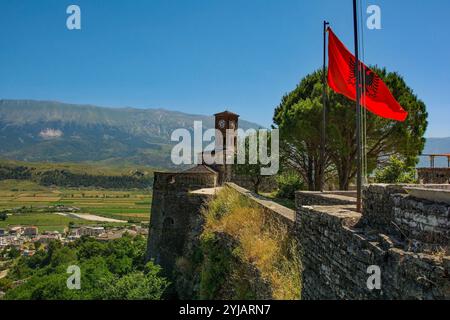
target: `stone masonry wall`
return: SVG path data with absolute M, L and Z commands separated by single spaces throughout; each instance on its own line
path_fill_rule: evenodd
M 350 194 L 296 192 L 296 211 L 291 210 L 257 195 L 231 182 L 227 185 L 260 205 L 266 213 L 287 224 L 301 245 L 300 251 L 303 270 L 302 277 L 302 299 L 450 299 L 450 261 L 449 252 L 450 206 L 415 199 L 405 194 L 403 186 L 377 185 L 369 186 L 364 190 L 363 215 L 353 211 L 355 201 Z M 200 212 L 202 205 L 211 197 L 211 193 L 191 193 L 195 190 L 217 187 L 218 175 L 214 173 L 155 173 L 151 221 L 147 256 L 163 267 L 170 278 L 178 258 L 193 250 L 198 242 L 204 222 Z M 381 271 L 381 290 L 369 290 L 367 284 L 369 266 L 378 266 Z M 190 283 L 186 292 L 195 291 Z
M 192 243 L 201 232 L 203 224 L 202 218 L 199 212 L 202 205 L 210 196 L 206 194 L 194 194 L 190 192 L 199 189 L 216 187 L 217 181 L 217 174 L 211 173 L 185 173 L 155 173 L 155 179 L 154 183 L 149 236 L 147 248 L 147 258 L 153 260 L 162 266 L 166 275 L 171 277 L 177 257 L 182 256 L 184 250 L 186 245 Z
M 376 185 L 369 185 L 363 189 L 363 210 L 364 214 L 361 222 L 385 233 L 397 233 L 398 231 L 392 223 L 394 220 L 394 213 L 393 209 L 395 205 L 394 201 L 391 196 L 393 194 L 405 194 L 404 186 L 398 185 L 374 184 Z
M 346 192 L 342 192 L 342 191 L 338 193 L 334 192 L 325 192 L 303 191 L 296 191 L 296 201 L 298 206 L 311 205 L 349 205 L 356 204 L 356 197 L 355 192 L 350 191 Z
M 262 180 L 259 186 L 259 191 L 269 193 L 275 191 L 278 187 L 276 179 L 272 176 L 262 176 L 261 178 Z M 239 186 L 249 190 L 253 190 L 254 186 L 254 184 L 252 181 L 251 177 L 242 175 L 238 175 L 234 173 L 231 176 L 230 181 L 235 184 Z
M 379 232 L 391 234 L 401 237 L 406 237 L 420 241 L 441 243 L 446 244 L 450 243 L 449 233 L 450 231 L 450 206 L 448 205 L 430 202 L 425 200 L 419 200 L 407 195 L 404 188 L 408 186 L 419 186 L 417 185 L 397 185 L 375 184 L 364 187 L 363 194 L 363 214 L 361 223 L 379 231 Z M 448 188 L 448 185 L 426 185 L 434 189 L 441 189 Z
M 409 196 L 400 194 L 395 194 L 391 197 L 394 203 L 393 213 L 394 223 L 403 237 L 410 240 L 414 240 L 429 244 L 446 246 L 450 246 L 450 205 L 419 200 Z
M 417 169 L 419 181 L 423 184 L 446 184 L 450 183 L 450 168 L 420 168 L 418 169 Z
M 278 219 L 286 225 L 292 228 L 295 222 L 295 211 L 287 208 L 272 201 L 268 200 L 265 198 L 255 194 L 252 192 L 234 183 L 226 183 L 227 186 L 235 190 L 241 194 L 257 204 L 268 214 L 273 217 Z
M 185 245 L 183 252 L 184 256 L 177 260 L 175 271 L 175 285 L 177 294 L 180 299 L 197 299 L 200 295 L 200 268 L 198 255 L 199 243 L 198 238 L 191 237 Z M 273 299 L 272 291 L 268 282 L 261 278 L 260 270 L 254 265 L 237 258 L 233 257 L 231 262 L 234 268 L 238 268 L 241 279 L 231 280 L 222 287 L 214 298 L 221 298 L 234 296 L 233 291 L 237 282 L 241 281 L 250 286 L 246 290 L 255 294 L 254 299 L 263 300 L 268 300 Z M 286 227 L 289 233 L 294 234 L 295 216 L 295 211 L 282 206 L 255 194 L 233 183 L 229 182 L 224 184 L 239 193 L 261 208 L 263 213 L 266 217 L 265 221 L 270 223 L 275 221 Z M 215 237 L 214 250 L 219 250 L 225 252 L 232 252 L 238 245 L 237 239 L 232 238 L 230 235 L 223 232 L 216 232 Z M 218 263 L 221 269 L 226 267 L 220 265 L 220 261 L 214 261 L 214 254 L 211 257 L 207 252 L 203 259 L 213 259 L 210 263 Z M 203 247 L 202 250 L 209 251 Z M 196 232 L 192 234 L 200 235 Z
M 302 246 L 303 282 L 302 295 L 303 299 L 423 299 L 450 299 L 450 271 L 449 242 L 442 242 L 448 234 L 448 207 L 435 204 L 426 204 L 394 191 L 401 191 L 398 187 L 386 186 L 373 186 L 365 190 L 365 199 L 378 199 L 375 203 L 365 204 L 365 208 L 369 208 L 369 214 L 364 218 L 358 213 L 343 205 L 327 206 L 301 206 L 297 200 L 296 233 Z M 379 266 L 381 271 L 381 290 L 369 290 L 367 286 L 368 267 L 374 265 Z M 387 221 L 397 221 L 402 227 L 414 231 L 409 235 L 419 239 L 412 242 L 385 228 Z M 428 227 L 422 229 L 413 223 L 426 223 Z M 374 219 L 373 226 L 370 219 Z M 429 237 L 430 233 L 436 236 Z M 376 217 L 377 211 L 380 217 Z

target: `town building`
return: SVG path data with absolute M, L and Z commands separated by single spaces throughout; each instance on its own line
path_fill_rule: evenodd
M 34 227 L 28 227 L 24 228 L 23 233 L 24 236 L 32 237 L 36 237 L 38 234 L 38 228 L 33 226 Z
M 95 227 L 87 226 L 85 227 L 81 227 L 79 230 L 79 235 L 82 236 L 91 236 L 95 237 L 105 233 L 105 228 L 103 227 Z
M 22 234 L 23 230 L 24 229 L 20 226 L 16 226 L 14 227 L 10 227 L 8 231 L 10 236 L 11 235 L 18 236 Z
M 18 249 L 22 249 L 21 248 L 25 242 L 24 239 L 19 236 L 12 235 L 8 235 L 6 236 L 0 237 L 0 249 L 10 246 L 14 247 Z
M 35 254 L 35 250 L 30 250 L 27 249 L 23 250 L 23 251 L 22 255 L 26 257 L 30 257 L 34 255 Z
M 60 241 L 61 239 L 61 238 L 60 234 L 43 234 L 36 238 L 36 241 L 41 243 L 45 243 L 46 244 L 52 241 Z

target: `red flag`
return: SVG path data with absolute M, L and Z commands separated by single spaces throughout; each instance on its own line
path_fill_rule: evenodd
M 404 121 L 408 114 L 395 99 L 389 90 L 387 86 L 378 75 L 360 61 L 360 65 L 361 75 L 364 71 L 365 79 L 361 76 L 362 90 L 360 104 L 373 113 L 384 118 L 400 121 Z M 356 101 L 356 76 L 357 72 L 356 63 L 356 59 L 336 36 L 329 27 L 329 56 L 328 79 L 328 84 L 334 91 L 343 95 L 352 100 Z

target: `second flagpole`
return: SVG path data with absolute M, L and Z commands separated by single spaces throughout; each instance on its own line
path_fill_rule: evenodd
M 362 156 L 361 143 L 361 111 L 360 107 L 361 87 L 361 75 L 360 71 L 359 48 L 358 28 L 357 5 L 357 0 L 353 0 L 353 8 L 354 30 L 355 53 L 356 83 L 356 134 L 357 156 L 357 172 L 356 176 L 357 198 L 357 211 L 360 212 L 362 211 L 362 175 L 361 160 Z
M 327 98 L 327 92 L 326 88 L 327 84 L 326 79 L 326 41 L 327 29 L 330 22 L 324 21 L 323 24 L 323 109 L 322 130 L 321 153 L 321 160 L 320 158 L 321 164 L 320 169 L 321 171 L 320 190 L 324 192 L 325 178 L 325 171 L 326 161 L 325 157 L 326 151 L 326 137 L 327 115 L 327 108 L 326 104 Z

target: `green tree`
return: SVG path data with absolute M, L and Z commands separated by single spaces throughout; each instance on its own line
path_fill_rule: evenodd
M 7 252 L 7 257 L 10 259 L 15 259 L 19 257 L 20 255 L 20 251 L 15 247 L 10 247 L 8 251 Z
M 259 135 L 258 132 L 254 132 L 245 137 L 244 143 L 245 147 L 245 163 L 239 165 L 236 154 L 235 158 L 235 162 L 233 162 L 237 164 L 233 166 L 234 174 L 240 175 L 248 177 L 251 182 L 253 186 L 253 191 L 258 194 L 259 188 L 263 180 L 261 173 L 262 168 L 269 166 L 261 163 L 258 153 L 260 146 L 260 139 L 264 139 L 263 136 Z M 267 155 L 271 155 L 271 133 L 267 131 L 267 140 L 266 144 L 267 148 Z M 252 150 L 255 151 L 255 161 L 251 161 Z
M 294 200 L 295 198 L 295 192 L 303 188 L 303 182 L 299 176 L 295 171 L 290 170 L 282 173 L 277 176 L 278 189 L 277 193 L 277 197 L 282 198 Z
M 295 90 L 283 97 L 280 105 L 275 109 L 274 122 L 280 129 L 280 143 L 283 165 L 295 170 L 300 174 L 310 190 L 321 190 L 321 181 L 336 178 L 341 190 L 348 190 L 349 185 L 356 175 L 356 128 L 355 124 L 356 110 L 354 102 L 328 89 L 327 98 L 328 117 L 327 130 L 327 140 L 324 171 L 325 175 L 322 180 L 320 152 L 323 104 L 322 99 L 323 86 L 322 81 L 322 71 L 316 71 L 303 79 Z M 387 85 L 399 103 L 410 113 L 405 122 L 398 122 L 382 118 L 368 112 L 366 121 L 367 135 L 367 145 L 366 145 L 368 172 L 371 173 L 378 165 L 382 165 L 391 155 L 396 155 L 402 158 L 407 166 L 412 166 L 416 164 L 418 155 L 422 152 L 425 141 L 424 136 L 427 126 L 427 114 L 425 105 L 406 84 L 402 77 L 396 73 L 388 72 L 384 69 L 372 68 L 382 79 Z
M 104 283 L 105 289 L 101 295 L 101 299 L 114 300 L 159 300 L 169 283 L 165 278 L 161 278 L 159 275 L 161 268 L 150 262 L 146 265 L 145 272 L 136 272 L 125 275 L 115 281 L 109 281 Z
M 0 215 L 0 221 L 5 221 L 7 218 L 8 217 L 6 213 L 5 212 L 1 212 Z
M 5 299 L 16 300 L 20 299 L 31 300 L 57 300 L 126 299 L 138 300 L 145 299 L 160 299 L 168 285 L 168 281 L 160 275 L 161 268 L 153 263 L 144 264 L 145 250 L 145 238 L 125 236 L 123 238 L 106 243 L 102 243 L 93 239 L 83 239 L 65 246 L 55 243 L 50 243 L 47 251 L 41 250 L 31 257 L 21 257 L 13 267 L 7 277 L 0 285 L 7 289 Z M 66 282 L 68 276 L 67 269 L 68 265 L 76 265 L 80 267 L 81 273 L 81 290 L 68 290 Z M 7 284 L 26 279 L 20 286 L 11 286 Z
M 411 166 L 407 166 L 405 162 L 395 156 L 392 156 L 387 164 L 382 168 L 377 169 L 375 172 L 375 181 L 378 183 L 415 183 L 418 181 L 415 177 L 415 168 Z

